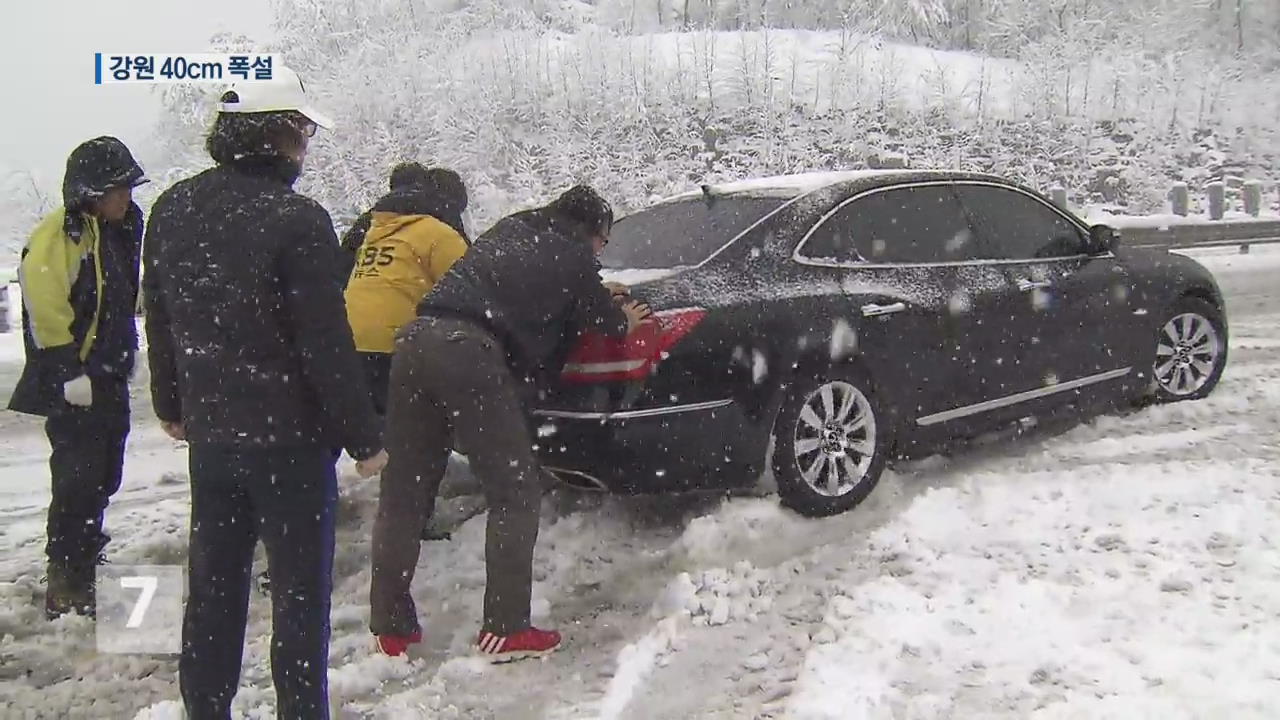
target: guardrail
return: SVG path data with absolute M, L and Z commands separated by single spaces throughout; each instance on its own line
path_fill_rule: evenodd
M 1123 226 L 1115 228 L 1123 247 L 1162 249 L 1178 249 L 1240 246 L 1242 253 L 1247 253 L 1250 245 L 1280 242 L 1280 221 L 1265 221 L 1208 221 L 1201 223 L 1176 223 L 1161 227 Z
M 1242 253 L 1248 253 L 1250 245 L 1257 244 L 1280 243 L 1280 220 L 1215 220 L 1193 221 L 1181 220 L 1167 224 L 1133 225 L 1135 218 L 1125 217 L 1122 222 L 1113 226 L 1123 247 L 1155 249 L 1177 249 L 1239 246 Z M 9 307 L 14 290 L 6 282 L 0 285 L 0 333 L 7 333 L 13 330 L 9 322 Z M 1109 224 L 1106 218 L 1096 218 L 1102 224 Z

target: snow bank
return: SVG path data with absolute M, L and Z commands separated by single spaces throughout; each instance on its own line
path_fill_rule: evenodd
M 791 709 L 796 718 L 994 716 L 1037 717 L 1151 717 L 1175 707 L 1175 717 L 1275 717 L 1280 645 L 1263 638 L 1280 637 L 1280 554 L 1270 540 L 1276 530 L 1275 463 L 1254 460 L 1106 463 L 1113 454 L 1106 445 L 1099 464 L 1025 473 L 977 472 L 958 486 L 931 491 L 917 500 L 903 515 L 872 535 L 869 551 L 880 562 L 881 574 L 867 582 L 864 568 L 851 565 L 830 602 L 815 646 L 808 654 Z M 1132 447 L 1135 458 L 1149 454 L 1152 445 L 1170 447 L 1217 439 L 1228 433 L 1186 430 L 1164 436 L 1175 441 Z M 1236 427 L 1236 438 L 1250 431 Z
M 1089 222 L 1095 224 L 1103 224 L 1116 228 L 1146 228 L 1167 229 L 1174 226 L 1193 225 L 1211 225 L 1217 222 L 1243 223 L 1248 222 L 1273 222 L 1280 221 L 1280 216 L 1273 213 L 1266 213 L 1256 217 L 1240 212 L 1231 211 L 1225 213 L 1222 221 L 1211 220 L 1207 215 L 1194 215 L 1182 216 L 1174 214 L 1132 215 L 1120 215 L 1098 210 L 1089 213 L 1084 218 Z

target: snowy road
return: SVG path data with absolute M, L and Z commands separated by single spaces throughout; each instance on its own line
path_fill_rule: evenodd
M 1161 718 L 1275 718 L 1280 712 L 1280 371 L 1280 249 L 1257 248 L 1247 256 L 1227 250 L 1196 254 L 1214 270 L 1227 293 L 1232 330 L 1230 364 L 1216 394 L 1205 400 L 1009 433 L 953 455 L 897 464 L 864 506 L 841 517 L 810 521 L 781 510 L 771 498 L 600 498 L 560 493 L 548 498 L 536 560 L 535 615 L 566 632 L 568 647 L 546 660 L 495 668 L 466 659 L 483 588 L 483 516 L 468 521 L 450 542 L 425 544 L 415 589 L 425 621 L 427 640 L 409 662 L 372 655 L 367 634 L 368 538 L 376 486 L 347 477 L 340 516 L 331 679 L 338 718 L 648 719 L 653 718 Z M 34 423 L 7 415 L 0 420 L 0 711 L 3 718 L 177 718 L 175 663 L 167 657 L 94 655 L 91 624 L 74 617 L 50 625 L 41 620 L 43 509 L 48 500 L 43 438 Z M 185 555 L 185 455 L 151 427 L 141 409 L 124 489 L 109 513 L 114 563 L 180 563 Z M 255 593 L 239 708 L 245 718 L 271 718 L 267 600 Z

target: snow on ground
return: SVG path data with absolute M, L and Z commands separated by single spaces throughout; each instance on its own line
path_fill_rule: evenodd
M 1117 228 L 1144 228 L 1167 229 L 1181 225 L 1200 225 L 1213 222 L 1207 214 L 1182 216 L 1170 213 L 1146 215 L 1114 215 L 1099 208 L 1086 208 L 1085 216 L 1091 223 L 1108 225 Z M 1223 217 L 1223 221 L 1236 223 L 1251 222 L 1275 222 L 1280 219 L 1280 215 L 1267 211 L 1256 217 L 1240 211 L 1225 211 Z
M 448 542 L 425 543 L 415 586 L 427 634 L 408 661 L 375 656 L 367 637 L 368 538 L 377 487 L 343 472 L 330 677 L 338 718 L 486 718 L 521 719 L 796 718 L 1270 718 L 1280 713 L 1280 457 L 1280 289 L 1273 280 L 1280 249 L 1257 248 L 1247 256 L 1223 250 L 1195 254 L 1221 278 L 1232 321 L 1231 362 L 1217 393 L 1205 400 L 1088 419 L 1048 419 L 1028 431 L 1001 433 L 952 454 L 897 463 L 863 506 L 842 516 L 812 521 L 782 510 L 771 497 L 608 498 L 565 491 L 548 495 L 536 559 L 535 619 L 565 630 L 568 646 L 546 660 L 492 668 L 468 658 L 483 589 L 483 515 L 466 522 Z M 73 617 L 49 624 L 41 620 L 43 515 L 48 493 L 44 441 L 37 424 L 5 413 L 0 419 L 0 692 L 4 718 L 179 718 L 174 660 L 165 656 L 96 655 L 90 623 Z M 123 489 L 108 513 L 113 563 L 181 563 L 185 555 L 185 453 L 153 428 L 140 393 L 137 425 Z M 238 711 L 240 718 L 272 717 L 268 602 L 254 593 Z

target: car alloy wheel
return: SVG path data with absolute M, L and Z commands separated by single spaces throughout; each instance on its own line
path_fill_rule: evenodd
M 837 380 L 823 384 L 805 399 L 795 424 L 792 448 L 796 464 L 806 485 L 818 495 L 833 498 L 845 496 L 867 479 L 877 448 L 877 423 L 870 401 L 858 388 L 848 382 Z
M 1163 391 L 1176 398 L 1189 397 L 1199 392 L 1210 382 L 1221 361 L 1222 343 L 1217 330 L 1209 318 L 1194 312 L 1185 312 L 1175 316 L 1164 325 L 1160 331 L 1154 367 L 1154 379 Z

